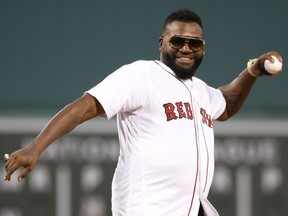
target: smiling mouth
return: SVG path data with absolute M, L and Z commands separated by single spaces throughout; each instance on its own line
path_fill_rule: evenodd
M 177 59 L 177 61 L 184 63 L 192 63 L 193 62 L 194 64 L 194 58 L 182 56 L 180 57 L 175 58 Z

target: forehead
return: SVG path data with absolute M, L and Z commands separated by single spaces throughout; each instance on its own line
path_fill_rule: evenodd
M 164 32 L 165 35 L 170 36 L 176 35 L 188 37 L 192 37 L 203 38 L 203 31 L 199 24 L 195 22 L 187 22 L 173 21 L 173 22 L 166 25 Z

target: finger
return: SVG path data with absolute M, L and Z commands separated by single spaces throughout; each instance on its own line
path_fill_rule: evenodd
M 11 175 L 13 174 L 9 174 L 6 170 L 6 175 L 4 177 L 5 182 L 6 181 L 10 181 L 11 179 Z
M 4 179 L 5 181 L 9 181 L 11 180 L 11 176 L 12 174 L 13 173 L 9 172 L 9 169 L 10 171 L 9 166 L 11 167 L 12 160 L 10 156 L 8 157 L 10 158 L 8 158 L 4 156 L 5 163 L 6 175 L 5 174 Z
M 7 176 L 7 173 L 4 177 L 4 181 L 10 181 L 11 179 L 11 177 Z
M 19 182 L 23 180 L 28 174 L 28 172 L 29 174 L 32 169 L 30 166 L 28 167 L 27 167 L 19 174 L 18 179 Z
M 277 53 L 272 52 L 272 53 L 269 54 L 267 58 L 267 60 L 268 58 L 270 62 L 274 63 L 275 62 L 275 58 L 274 60 L 273 56 L 277 58 L 278 60 L 278 61 L 282 62 L 283 60 L 282 61 L 282 56 Z
M 274 56 L 281 62 L 283 61 L 282 56 L 277 52 L 272 52 L 271 56 L 270 54 L 271 59 L 273 55 Z
M 271 56 L 275 56 L 272 54 L 270 54 L 266 56 L 266 60 L 268 60 L 272 63 L 276 62 L 275 61 L 275 59 Z
M 9 159 L 5 161 L 5 166 L 7 171 L 8 166 L 10 165 L 13 160 L 10 155 L 9 158 Z
M 4 161 L 6 170 L 7 170 L 7 166 L 10 164 L 11 160 L 8 160 L 12 158 L 11 157 L 9 154 L 4 154 Z
M 9 162 L 8 166 L 6 166 L 6 174 L 4 178 L 4 180 L 9 181 L 11 180 L 11 177 L 15 171 L 19 169 L 21 166 L 21 164 L 19 163 L 15 163 L 14 161 L 10 161 L 12 162 Z

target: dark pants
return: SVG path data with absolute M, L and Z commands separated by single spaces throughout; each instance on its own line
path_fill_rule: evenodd
M 198 216 L 205 216 L 204 213 L 203 207 L 202 206 L 200 202 L 200 208 L 199 209 Z

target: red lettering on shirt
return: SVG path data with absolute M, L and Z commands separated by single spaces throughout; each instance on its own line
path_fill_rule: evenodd
M 202 116 L 202 122 L 208 126 L 208 127 L 212 128 L 213 126 L 213 122 L 211 116 L 212 115 L 207 114 L 206 110 L 202 108 L 200 109 L 200 113 Z
M 183 103 L 181 102 L 177 102 L 175 103 L 177 108 L 178 116 L 181 120 L 181 118 L 186 118 L 186 115 L 183 110 Z
M 193 114 L 192 109 L 190 103 L 186 102 L 185 103 L 181 102 L 176 102 L 175 105 L 172 103 L 167 103 L 163 105 L 166 116 L 168 121 L 179 119 L 187 119 L 192 120 L 193 118 Z
M 187 101 L 185 104 L 184 102 L 185 109 L 186 107 L 187 118 L 191 120 L 193 119 L 193 113 L 191 107 L 191 106 Z
M 171 103 L 166 103 L 168 104 L 164 104 L 163 106 L 165 110 L 166 118 L 167 116 L 167 121 L 173 120 L 174 118 L 174 120 L 178 118 L 175 113 L 174 110 L 175 110 L 175 106 Z

